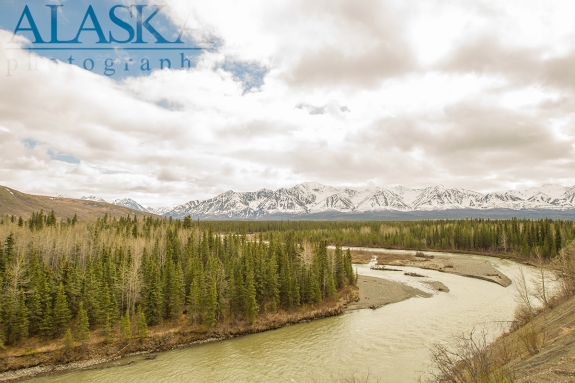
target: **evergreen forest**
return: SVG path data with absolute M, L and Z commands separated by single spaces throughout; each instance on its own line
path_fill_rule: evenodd
M 575 238 L 574 221 L 513 219 L 507 220 L 472 219 L 389 222 L 304 221 L 197 221 L 187 217 L 183 219 L 122 217 L 118 219 L 105 216 L 94 221 L 84 222 L 77 219 L 58 220 L 53 212 L 46 214 L 41 210 L 27 219 L 5 215 L 0 221 L 0 345 L 13 345 L 32 337 L 47 340 L 63 338 L 86 342 L 95 329 L 106 337 L 146 337 L 148 327 L 181 320 L 208 329 L 223 321 L 254 323 L 258 315 L 301 307 L 311 307 L 324 301 L 337 299 L 341 291 L 356 281 L 349 250 L 345 251 L 340 246 L 355 246 L 467 252 L 523 257 L 540 256 L 547 259 L 555 258 L 563 246 Z
M 0 325 L 0 347 L 16 344 L 33 336 L 46 341 L 63 338 L 66 343 L 88 341 L 92 331 L 97 330 L 107 339 L 145 337 L 149 327 L 176 320 L 202 326 L 207 331 L 222 320 L 252 323 L 261 314 L 300 307 L 311 307 L 324 301 L 337 299 L 340 291 L 355 282 L 350 251 L 328 251 L 326 240 L 297 242 L 293 233 L 269 234 L 251 240 L 240 230 L 216 231 L 210 223 L 153 218 L 138 219 L 134 217 L 111 218 L 107 216 L 92 222 L 82 222 L 77 219 L 58 221 L 53 212 L 46 214 L 41 211 L 26 219 L 5 216 L 0 222 Z

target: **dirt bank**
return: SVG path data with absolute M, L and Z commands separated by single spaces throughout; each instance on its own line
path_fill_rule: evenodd
M 500 344 L 506 341 L 512 344 L 524 345 L 528 341 L 533 344 L 531 353 L 523 353 L 507 366 L 512 370 L 516 383 L 546 383 L 575 382 L 575 297 L 539 315 L 522 329 L 499 339 L 496 343 Z M 534 329 L 538 335 L 534 343 L 531 337 L 527 337 L 530 329 Z
M 105 343 L 100 335 L 93 333 L 91 342 L 84 346 L 77 346 L 65 352 L 62 339 L 33 349 L 29 343 L 18 349 L 11 348 L 0 352 L 0 382 L 28 379 L 36 376 L 76 370 L 104 368 L 127 364 L 146 358 L 147 354 L 181 348 L 204 343 L 224 340 L 243 335 L 262 332 L 294 324 L 342 314 L 346 311 L 348 303 L 355 299 L 357 291 L 347 289 L 339 293 L 341 297 L 338 301 L 325 302 L 315 307 L 302 307 L 289 311 L 282 311 L 260 315 L 252 325 L 246 322 L 231 322 L 219 323 L 209 332 L 199 325 L 190 325 L 184 316 L 178 321 L 167 325 L 150 328 L 148 338 Z M 136 358 L 132 358 L 136 355 L 146 355 Z
M 425 269 L 429 269 L 484 280 L 496 283 L 504 287 L 511 285 L 511 280 L 506 276 L 494 267 L 486 260 L 480 260 L 461 257 L 451 257 L 447 255 L 435 255 L 431 258 L 416 257 L 415 254 L 405 253 L 377 253 L 378 264 L 382 265 L 415 267 Z
M 360 297 L 359 301 L 348 304 L 348 310 L 362 309 L 369 308 L 375 309 L 385 305 L 402 301 L 414 297 L 423 297 L 427 298 L 433 295 L 423 291 L 403 284 L 401 283 L 380 278 L 359 275 L 358 284 Z
M 442 282 L 436 281 L 426 281 L 422 283 L 424 283 L 426 284 L 437 291 L 442 292 L 448 293 L 450 291 L 448 287 L 444 284 Z

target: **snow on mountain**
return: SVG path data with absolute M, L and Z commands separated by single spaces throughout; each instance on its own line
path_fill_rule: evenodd
M 409 205 L 406 204 L 399 195 L 389 190 L 383 189 L 377 189 L 373 190 L 367 190 L 362 193 L 364 197 L 357 205 L 356 210 L 359 211 L 369 211 L 392 210 L 406 211 L 411 210 Z
M 463 189 L 446 189 L 441 185 L 434 187 L 430 187 L 423 189 L 422 193 L 414 200 L 411 206 L 416 210 L 440 210 L 476 207 L 478 203 L 477 203 L 483 196 L 482 194 Z
M 195 200 L 172 208 L 168 207 L 154 208 L 143 206 L 131 198 L 117 199 L 110 203 L 153 214 L 182 218 L 189 215 L 194 217 L 243 219 L 258 218 L 276 214 L 300 215 L 333 212 L 346 213 L 380 212 L 385 211 L 407 212 L 420 211 L 436 211 L 458 209 L 508 209 L 517 210 L 528 209 L 532 210 L 543 209 L 560 210 L 575 209 L 575 187 L 564 187 L 550 184 L 521 190 L 481 193 L 460 188 L 447 188 L 441 185 L 424 188 L 412 189 L 400 186 L 391 188 L 370 188 L 358 190 L 328 186 L 313 182 L 297 184 L 292 187 L 275 190 L 263 189 L 251 192 L 239 192 L 229 191 L 203 201 Z M 90 196 L 81 199 L 98 202 L 107 202 L 100 197 Z
M 150 213 L 158 215 L 163 215 L 173 210 L 173 207 L 165 207 L 155 208 L 147 206 L 145 206 L 146 210 Z
M 150 211 L 148 209 L 141 205 L 137 202 L 130 198 L 125 198 L 123 199 L 117 199 L 111 202 L 112 204 L 129 208 L 138 211 L 145 212 L 149 213 Z
M 407 206 L 412 206 L 414 202 L 421 194 L 425 189 L 410 189 L 402 186 L 398 186 L 391 189 L 390 190 L 397 194 L 401 199 Z
M 539 194 L 543 194 L 549 197 L 553 200 L 559 199 L 564 195 L 568 188 L 556 185 L 550 184 L 546 184 L 538 188 L 531 188 L 527 191 L 533 193 L 530 197 L 532 197 Z
M 174 209 L 165 207 L 157 209 L 145 207 L 134 200 L 130 198 L 116 199 L 109 202 L 100 197 L 94 196 L 85 196 L 80 199 L 83 200 L 97 202 L 101 202 L 110 203 L 114 205 L 125 207 L 138 211 L 160 215 L 164 215 L 172 211 Z
M 566 205 L 575 205 L 575 185 L 574 187 L 568 188 L 566 190 L 564 194 L 561 199 L 557 201 L 563 203 Z
M 85 200 L 95 202 L 108 202 L 103 199 L 103 198 L 95 196 L 91 196 L 85 197 L 87 196 L 83 196 L 81 199 L 81 200 Z
M 516 194 L 512 192 L 495 192 L 484 195 L 479 204 L 483 206 L 488 206 L 491 208 L 499 208 L 518 209 L 522 209 L 524 205 L 524 200 Z
M 539 188 L 489 193 L 485 194 L 459 188 L 446 188 L 442 185 L 418 189 L 410 189 L 401 186 L 387 189 L 377 188 L 358 190 L 347 188 L 338 188 L 310 182 L 297 185 L 290 188 L 282 188 L 275 191 L 264 189 L 254 192 L 239 192 L 229 191 L 204 201 L 190 201 L 162 214 L 179 218 L 187 216 L 210 218 L 224 217 L 241 219 L 262 217 L 273 214 L 290 214 L 299 215 L 329 212 L 355 213 L 360 212 L 395 211 L 430 211 L 454 209 L 571 209 L 575 208 L 575 187 L 568 188 L 555 185 L 544 185 Z

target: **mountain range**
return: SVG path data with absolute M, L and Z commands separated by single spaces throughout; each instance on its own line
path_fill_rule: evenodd
M 545 211 L 568 212 L 575 211 L 575 188 L 549 184 L 522 190 L 514 190 L 499 192 L 481 193 L 460 188 L 446 188 L 440 185 L 417 189 L 413 189 L 402 187 L 384 188 L 377 187 L 358 190 L 349 188 L 339 188 L 311 182 L 299 184 L 290 188 L 282 188 L 277 190 L 263 189 L 251 192 L 235 192 L 231 190 L 206 200 L 194 200 L 172 208 L 167 207 L 156 209 L 143 206 L 129 198 L 114 200 L 109 203 L 143 212 L 178 218 L 189 216 L 202 219 L 263 219 L 275 217 L 297 218 L 302 217 L 355 216 L 382 213 L 398 214 L 419 212 L 424 213 L 458 211 L 489 211 L 500 210 L 525 211 Z M 81 199 L 99 202 L 106 202 L 99 197 L 92 196 Z

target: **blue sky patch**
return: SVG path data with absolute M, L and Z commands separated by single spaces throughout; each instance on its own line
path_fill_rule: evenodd
M 73 156 L 73 155 L 62 153 L 57 153 L 51 150 L 48 150 L 48 153 L 51 159 L 55 161 L 59 161 L 64 162 L 71 164 L 80 164 L 80 160 Z
M 269 71 L 269 68 L 261 66 L 257 63 L 253 62 L 227 61 L 220 67 L 224 70 L 233 74 L 235 81 L 242 81 L 244 93 L 246 93 L 254 89 L 259 89 L 264 83 L 265 77 Z
M 38 142 L 32 139 L 23 139 L 22 142 L 26 147 L 30 149 L 34 149 L 36 147 L 37 143 Z

